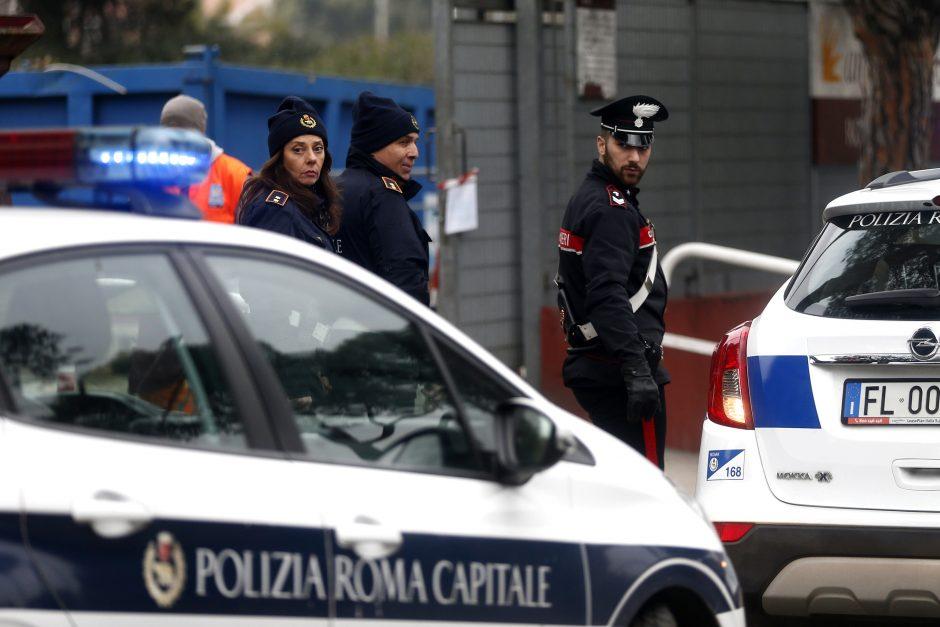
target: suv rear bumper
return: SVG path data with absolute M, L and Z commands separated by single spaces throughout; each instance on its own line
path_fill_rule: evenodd
M 793 525 L 757 525 L 738 542 L 726 543 L 725 547 L 740 578 L 747 610 L 781 616 L 832 615 L 914 617 L 940 617 L 940 529 Z

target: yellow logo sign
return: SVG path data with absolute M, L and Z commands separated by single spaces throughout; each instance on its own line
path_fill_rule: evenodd
M 418 123 L 414 115 L 411 115 L 411 121 L 416 131 L 420 130 L 419 127 Z
M 145 586 L 149 594 L 160 607 L 169 608 L 178 600 L 184 588 L 186 577 L 186 569 L 185 558 L 181 546 L 169 532 L 163 532 L 158 533 L 156 540 L 148 543 L 144 556 L 143 565 L 143 575 Z
M 300 119 L 300 124 L 305 127 L 312 128 L 316 127 L 317 123 L 313 117 L 308 114 L 303 114 Z

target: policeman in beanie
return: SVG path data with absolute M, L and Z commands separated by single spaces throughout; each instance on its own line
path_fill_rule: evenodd
M 336 252 L 397 286 L 424 304 L 429 304 L 429 237 L 407 202 L 421 189 L 421 185 L 410 178 L 418 153 L 417 141 L 419 130 L 416 118 L 392 100 L 367 91 L 360 94 L 352 110 L 353 122 L 350 146 L 344 172 L 338 177 L 342 193 L 344 212 L 343 223 L 335 239 Z
M 656 238 L 651 221 L 639 210 L 637 185 L 645 173 L 653 149 L 654 123 L 668 119 L 666 107 L 654 98 L 640 95 L 617 100 L 590 113 L 601 118 L 601 130 L 595 141 L 598 156 L 576 194 L 569 200 L 559 235 L 559 268 L 558 272 L 559 302 L 569 347 L 563 370 L 564 381 L 593 422 L 639 451 L 662 469 L 666 426 L 664 386 L 670 379 L 660 363 L 667 292 L 666 280 L 657 262 Z
M 335 182 L 330 177 L 332 159 L 328 149 L 328 140 L 326 128 L 318 113 L 306 100 L 288 95 L 268 121 L 268 145 L 270 158 L 262 167 L 258 175 L 248 180 L 242 193 L 236 216 L 238 224 L 274 231 L 297 238 L 319 247 L 333 251 L 330 237 L 338 231 L 340 223 L 341 201 Z

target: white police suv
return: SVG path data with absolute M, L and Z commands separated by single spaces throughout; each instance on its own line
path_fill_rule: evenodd
M 741 578 L 749 616 L 803 617 L 821 615 L 940 618 L 940 359 L 937 336 L 940 323 L 940 170 L 891 173 L 830 203 L 824 213 L 825 224 L 793 278 L 779 290 L 759 317 L 728 332 L 713 355 L 708 407 L 700 453 L 697 497 L 717 526 Z
M 5 207 L 0 216 L 0 625 L 362 625 L 371 624 L 744 625 L 738 582 L 714 530 L 649 463 L 613 438 L 555 407 L 448 323 L 374 275 L 297 240 L 253 229 L 102 211 Z M 205 141 L 177 130 L 85 131 L 7 133 L 0 135 L 0 176 L 16 199 L 27 192 L 54 203 L 182 214 L 193 209 L 165 187 L 191 182 L 209 155 Z

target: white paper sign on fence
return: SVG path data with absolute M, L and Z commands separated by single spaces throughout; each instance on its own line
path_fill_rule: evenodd
M 447 235 L 474 230 L 478 228 L 477 171 L 473 171 L 458 178 L 445 181 L 443 185 L 446 194 L 445 203 L 445 211 L 444 230 Z

